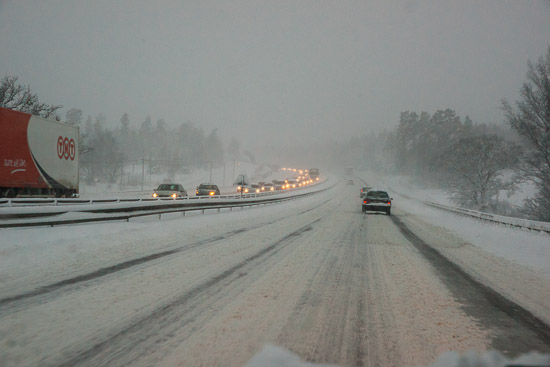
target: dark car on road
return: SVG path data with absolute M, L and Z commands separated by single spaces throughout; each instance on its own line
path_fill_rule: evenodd
M 209 196 L 220 195 L 220 191 L 217 185 L 208 183 L 204 183 L 199 185 L 196 189 L 196 196 Z
M 362 207 L 362 212 L 365 213 L 368 211 L 384 212 L 388 215 L 391 215 L 392 200 L 386 191 L 376 190 L 370 190 L 363 196 Z
M 152 195 L 154 198 L 161 197 L 168 197 L 177 198 L 186 197 L 187 193 L 181 184 L 173 183 L 167 183 L 163 184 L 160 184 L 154 191 Z

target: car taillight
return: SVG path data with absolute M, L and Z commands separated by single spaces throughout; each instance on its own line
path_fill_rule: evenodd
M 366 204 L 367 202 L 367 200 L 364 200 L 363 203 Z
M 391 205 L 391 202 L 389 201 L 386 203 L 389 205 Z

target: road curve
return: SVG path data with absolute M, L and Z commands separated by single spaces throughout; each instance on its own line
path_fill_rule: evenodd
M 6 366 L 152 366 L 242 366 L 268 343 L 283 347 L 311 362 L 349 366 L 410 366 L 429 365 L 443 352 L 496 349 L 512 356 L 534 350 L 550 352 L 549 328 L 537 313 L 494 290 L 450 260 L 417 233 L 422 223 L 409 221 L 412 214 L 394 208 L 393 215 L 361 214 L 357 187 L 340 184 L 329 191 L 294 202 L 258 209 L 249 209 L 248 214 L 222 213 L 211 216 L 211 222 L 227 221 L 241 214 L 243 221 L 231 229 L 206 228 L 201 236 L 173 241 L 170 246 L 105 262 L 104 266 L 91 265 L 81 274 L 48 279 L 45 275 L 40 286 L 20 293 L 0 294 L 0 364 Z M 190 221 L 194 219 L 177 217 L 172 223 Z M 445 237 L 438 237 L 440 247 L 444 245 Z

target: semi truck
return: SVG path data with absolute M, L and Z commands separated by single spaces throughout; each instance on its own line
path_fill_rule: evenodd
M 317 168 L 311 168 L 308 170 L 309 176 L 310 178 L 314 180 L 319 180 L 319 169 Z
M 66 124 L 25 113 L 4 108 L 0 108 L 0 197 L 14 198 L 19 197 L 72 197 L 78 195 L 79 181 L 78 145 L 79 139 L 79 127 Z

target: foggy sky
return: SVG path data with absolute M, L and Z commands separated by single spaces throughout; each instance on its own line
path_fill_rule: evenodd
M 70 108 L 80 108 L 87 115 L 105 114 L 115 127 L 123 113 L 128 113 L 133 125 L 138 127 L 148 114 L 155 121 L 163 117 L 172 127 L 188 120 L 207 130 L 219 128 L 220 135 L 239 138 L 244 148 L 258 149 L 264 145 L 317 142 L 334 137 L 347 137 L 397 125 L 401 110 L 434 112 L 438 109 L 452 108 L 461 116 L 469 115 L 475 122 L 502 122 L 501 98 L 516 100 L 527 69 L 527 60 L 535 61 L 544 54 L 550 41 L 550 3 L 539 1 L 283 1 L 156 1 L 0 0 L 0 75 L 18 75 L 20 83 L 31 86 L 43 102 L 63 105 L 62 115 Z

